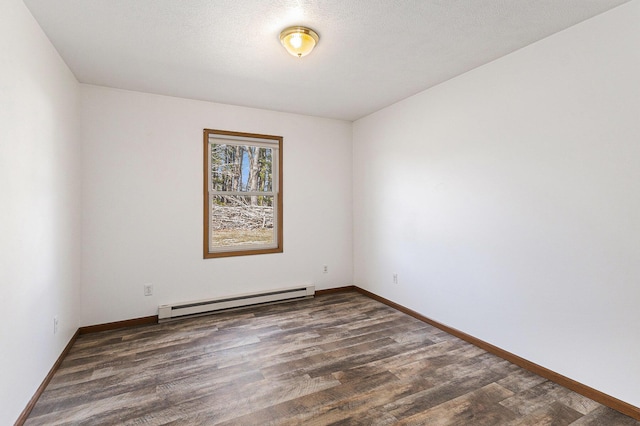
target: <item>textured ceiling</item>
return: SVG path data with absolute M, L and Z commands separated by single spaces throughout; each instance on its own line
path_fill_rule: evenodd
M 325 117 L 354 120 L 628 1 L 623 0 L 238 0 L 23 0 L 80 82 L 117 88 Z M 320 34 L 320 43 L 312 54 L 302 59 L 293 58 L 279 45 L 278 34 L 284 27 L 298 24 L 310 26 Z

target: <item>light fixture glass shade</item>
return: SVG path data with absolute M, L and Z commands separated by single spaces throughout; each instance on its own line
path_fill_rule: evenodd
M 300 26 L 295 26 L 284 29 L 280 34 L 281 43 L 290 54 L 297 57 L 302 57 L 308 55 L 313 49 L 319 41 L 319 37 L 316 32 L 308 28 Z

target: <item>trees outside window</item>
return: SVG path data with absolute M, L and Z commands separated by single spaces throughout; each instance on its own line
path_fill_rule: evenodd
M 282 137 L 277 136 L 204 129 L 204 257 L 207 258 L 282 252 Z

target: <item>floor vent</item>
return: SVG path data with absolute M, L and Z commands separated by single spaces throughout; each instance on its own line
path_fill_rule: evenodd
M 248 294 L 204 300 L 173 304 L 160 305 L 158 311 L 158 317 L 159 321 L 198 315 L 208 314 L 226 310 L 248 306 L 278 302 L 311 297 L 315 294 L 315 287 L 312 285 L 307 286 L 283 289 L 278 289 L 265 292 Z

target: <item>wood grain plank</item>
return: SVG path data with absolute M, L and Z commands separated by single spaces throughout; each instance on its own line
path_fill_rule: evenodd
M 636 421 L 534 374 L 426 323 L 361 294 L 352 291 L 331 293 L 316 298 L 134 328 L 110 330 L 79 336 L 26 420 L 26 425 L 84 424 L 173 425 L 236 425 L 241 424 L 280 425 L 475 424 L 567 424 L 570 420 L 587 425 L 605 424 L 640 425 Z

